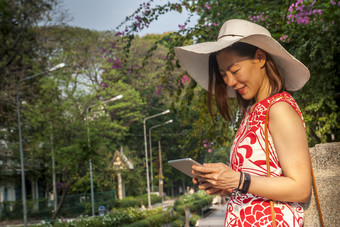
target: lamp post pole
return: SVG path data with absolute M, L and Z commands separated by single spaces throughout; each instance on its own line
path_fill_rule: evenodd
M 161 124 L 156 125 L 149 128 L 149 148 L 150 152 L 149 150 L 150 156 L 150 164 L 151 180 L 151 191 L 154 191 L 153 186 L 153 168 L 152 164 L 153 160 L 152 155 L 152 148 L 151 131 L 153 129 L 159 127 L 163 125 L 168 124 L 173 122 L 172 118 L 171 120 L 168 121 Z
M 160 140 L 158 140 L 159 156 L 159 195 L 161 198 L 162 203 L 164 202 L 163 195 L 163 184 L 164 186 L 163 177 L 163 173 L 162 162 L 162 158 L 161 145 Z
M 18 81 L 16 85 L 16 98 L 17 108 L 18 124 L 19 140 L 20 160 L 21 171 L 22 191 L 23 211 L 24 226 L 27 227 L 27 207 L 26 202 L 27 204 L 26 197 L 26 187 L 25 182 L 24 161 L 23 149 L 22 138 L 21 125 L 20 106 L 19 87 L 19 83 L 39 76 L 48 73 L 55 71 L 64 67 L 65 67 L 65 63 L 61 63 L 57 65 L 44 72 L 36 74 L 32 76 L 30 76 Z
M 87 134 L 88 146 L 89 150 L 91 149 L 90 140 L 90 133 L 88 117 L 88 113 L 90 109 L 96 106 L 104 104 L 110 102 L 115 101 L 119 99 L 123 98 L 123 95 L 120 95 L 116 96 L 111 99 L 105 101 L 99 104 L 93 105 L 87 108 L 86 109 L 86 114 L 87 130 Z M 94 195 L 93 178 L 92 165 L 92 161 L 93 160 L 89 159 L 90 178 L 91 190 L 91 196 L 92 212 L 92 216 L 95 216 Z
M 150 116 L 145 118 L 143 122 L 144 133 L 144 137 L 145 155 L 146 169 L 147 185 L 148 203 L 148 208 L 151 208 L 151 203 L 150 188 L 149 177 L 148 160 L 147 144 L 146 129 L 146 120 L 159 116 L 169 113 L 170 113 L 170 110 L 167 110 L 163 112 L 155 115 Z
M 54 212 L 56 212 L 57 208 L 57 197 L 56 180 L 55 165 L 54 148 L 54 142 L 53 127 L 51 123 L 51 132 L 52 130 L 51 137 L 51 146 L 52 162 L 52 172 L 53 188 L 54 204 Z

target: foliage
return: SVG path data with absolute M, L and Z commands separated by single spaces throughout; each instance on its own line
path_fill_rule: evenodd
M 91 200 L 90 193 L 87 194 L 73 194 L 65 196 L 65 201 L 59 213 L 61 217 L 68 218 L 74 218 L 80 215 L 91 215 Z M 54 209 L 51 201 L 47 198 L 41 198 L 43 199 L 32 200 L 28 199 L 27 202 L 28 217 L 32 218 L 41 219 L 50 219 Z M 0 220 L 18 219 L 18 217 L 22 217 L 23 213 L 22 200 L 17 200 L 15 201 L 8 201 L 0 203 L 1 209 L 0 216 Z M 107 210 L 111 210 L 116 204 L 115 195 L 113 191 L 106 192 L 95 192 L 94 195 L 95 211 L 98 211 L 98 206 L 104 206 Z M 155 203 L 161 199 L 153 198 L 152 202 Z
M 50 226 L 59 227 L 78 227 L 89 226 L 93 227 L 116 226 L 123 226 L 143 220 L 143 221 L 139 223 L 149 223 L 156 224 L 151 226 L 157 226 L 164 222 L 164 220 L 167 220 L 169 215 L 167 212 L 163 212 L 161 207 L 155 209 L 143 211 L 137 208 L 115 209 L 108 213 L 103 216 L 85 217 L 81 216 L 75 220 L 71 222 L 56 221 Z M 130 226 L 144 226 L 146 225 L 134 224 Z M 43 226 L 43 224 L 35 226 Z
M 174 47 L 191 44 L 195 42 L 215 41 L 220 27 L 227 19 L 238 18 L 249 20 L 267 27 L 271 32 L 273 37 L 280 41 L 285 48 L 304 63 L 311 70 L 311 79 L 303 89 L 294 93 L 305 117 L 310 146 L 316 143 L 324 142 L 339 141 L 339 118 L 338 114 L 339 108 L 339 65 L 339 30 L 337 26 L 339 22 L 340 6 L 334 1 L 315 1 L 309 0 L 287 1 L 283 0 L 239 1 L 230 0 L 218 1 L 209 1 L 205 0 L 191 1 L 184 0 L 173 3 L 168 2 L 162 5 L 153 6 L 151 1 L 141 4 L 139 8 L 117 28 L 122 28 L 125 24 L 124 32 L 117 33 L 126 43 L 124 51 L 128 57 L 130 44 L 135 37 L 135 33 L 146 27 L 160 16 L 170 11 L 176 11 L 180 13 L 185 10 L 190 14 L 187 21 L 180 25 L 178 31 L 163 37 L 149 50 L 150 55 L 163 41 L 169 42 L 166 46 L 168 49 L 166 66 L 162 86 L 166 86 L 171 75 L 177 75 L 177 91 L 172 105 L 173 111 L 188 110 L 190 104 L 196 112 L 197 125 L 202 125 L 201 119 L 208 119 L 206 108 L 195 104 L 195 100 L 206 100 L 206 93 L 196 86 L 193 80 L 188 87 L 184 87 L 180 80 L 184 74 L 173 70 L 181 66 L 174 55 Z M 226 139 L 231 140 L 233 136 L 226 137 L 225 135 L 219 136 L 218 130 L 206 130 L 208 127 L 195 128 L 201 139 L 209 137 L 219 142 Z M 188 23 L 194 15 L 198 15 L 199 19 L 194 26 L 188 27 Z M 190 133 L 187 141 L 197 141 L 196 133 Z M 212 128 L 227 128 L 220 120 Z M 184 148 L 191 148 L 187 142 Z M 196 146 L 193 152 L 197 154 L 198 150 Z M 207 122 L 208 126 L 213 123 Z M 149 58 L 147 54 L 145 61 Z M 313 33 L 313 39 L 310 38 Z M 184 91 L 185 95 L 181 96 Z
M 154 215 L 147 218 L 133 223 L 125 226 L 128 227 L 141 227 L 158 226 L 162 226 L 162 224 L 164 224 L 171 223 L 174 219 L 175 221 L 176 216 L 172 216 L 168 210 L 167 212 L 163 212 L 159 214 Z
M 114 151 L 122 147 L 124 152 L 133 164 L 134 170 L 121 170 L 127 189 L 127 195 L 141 195 L 144 191 L 146 182 L 140 180 L 140 176 L 145 176 L 145 161 L 143 161 L 144 153 L 138 151 L 143 143 L 143 137 L 138 135 L 141 131 L 141 111 L 145 115 L 149 115 L 149 112 L 162 111 L 166 108 L 163 97 L 155 95 L 155 91 L 149 79 L 158 80 L 158 69 L 162 67 L 162 63 L 158 61 L 160 53 L 154 57 L 154 64 L 149 70 L 150 74 L 144 72 L 143 77 L 133 73 L 130 77 L 122 76 L 108 65 L 108 58 L 103 58 L 101 53 L 110 39 L 105 32 L 98 32 L 85 29 L 62 26 L 33 28 L 40 34 L 38 42 L 44 47 L 43 56 L 50 56 L 52 62 L 65 62 L 67 67 L 48 76 L 44 76 L 35 81 L 31 81 L 24 85 L 36 87 L 39 92 L 31 97 L 29 102 L 23 102 L 21 111 L 25 153 L 25 163 L 28 169 L 27 177 L 38 178 L 47 192 L 52 190 L 51 178 L 52 174 L 51 161 L 53 149 L 57 175 L 58 210 L 64 215 L 63 201 L 68 194 L 81 193 L 88 193 L 90 189 L 90 177 L 88 169 L 89 159 L 92 159 L 93 168 L 94 190 L 98 191 L 111 190 L 117 187 L 114 177 L 118 171 L 112 168 L 112 159 Z M 151 44 L 153 39 L 135 41 L 136 53 L 132 62 L 139 62 L 138 56 L 144 56 L 143 47 Z M 100 104 L 119 94 L 123 94 L 124 99 L 102 105 Z M 78 209 L 88 213 L 89 206 L 85 207 L 81 204 Z M 15 152 L 18 147 L 11 147 Z M 151 108 L 144 108 L 147 104 Z M 148 204 L 144 198 L 144 204 Z M 53 212 L 55 216 L 59 212 Z M 139 204 L 140 200 L 134 204 Z
M 53 13 L 57 14 L 56 9 L 58 4 L 56 0 L 39 0 L 31 2 L 20 0 L 1 0 L 0 3 L 0 122 L 2 130 L 6 131 L 10 145 L 13 139 L 11 133 L 10 128 L 16 127 L 16 107 L 15 103 L 16 85 L 19 83 L 18 90 L 22 97 L 29 97 L 38 92 L 35 86 L 24 89 L 21 87 L 26 83 L 19 81 L 38 72 L 46 71 L 46 67 L 52 67 L 44 56 L 42 56 L 38 53 L 44 52 L 42 47 L 37 40 L 39 35 L 33 28 L 39 24 L 51 23 L 51 19 L 50 15 Z
M 174 208 L 178 217 L 177 216 L 177 220 L 172 223 L 172 226 L 184 226 L 185 222 L 185 209 L 189 207 L 191 214 L 190 221 L 189 219 L 190 224 L 194 226 L 199 218 L 202 216 L 204 207 L 210 207 L 211 204 L 214 196 L 208 195 L 205 191 L 201 190 L 193 194 L 187 194 L 182 196 L 178 199 L 175 201 Z
M 27 200 L 27 206 L 28 216 L 32 218 L 48 218 L 52 212 L 52 208 L 47 206 L 48 202 L 47 199 L 40 199 L 38 200 Z M 0 220 L 7 220 L 16 219 L 23 216 L 23 213 L 22 200 L 18 200 L 14 201 L 10 201 L 2 202 L 1 205 Z M 38 206 L 40 208 L 38 210 L 34 209 L 35 206 Z
M 224 122 L 218 114 L 214 113 L 215 125 L 208 114 L 206 92 L 195 83 L 181 67 L 174 53 L 174 47 L 200 42 L 215 40 L 220 26 L 227 20 L 233 18 L 247 19 L 267 27 L 275 38 L 291 53 L 307 65 L 311 72 L 311 79 L 302 90 L 294 93 L 304 115 L 311 145 L 322 142 L 339 141 L 339 42 L 339 6 L 330 1 L 303 1 L 265 0 L 181 1 L 155 6 L 152 1 L 142 4 L 121 26 L 127 25 L 123 32 L 111 33 L 64 26 L 34 26 L 56 5 L 54 0 L 40 0 L 28 6 L 26 2 L 18 1 L 11 6 L 7 0 L 1 0 L 1 26 L 0 77 L 0 115 L 3 128 L 0 135 L 2 140 L 8 142 L 8 147 L 14 154 L 11 168 L 15 171 L 18 158 L 17 128 L 14 97 L 15 93 L 15 82 L 27 76 L 42 72 L 49 66 L 62 62 L 67 63 L 67 68 L 20 84 L 19 89 L 22 105 L 22 118 L 25 158 L 25 164 L 28 169 L 28 177 L 38 179 L 44 186 L 45 193 L 51 191 L 51 160 L 53 147 L 57 173 L 59 205 L 61 211 L 63 198 L 72 193 L 86 193 L 90 192 L 89 158 L 93 161 L 94 191 L 111 190 L 117 188 L 115 176 L 118 170 L 112 167 L 113 152 L 121 149 L 134 165 L 134 170 L 120 170 L 126 186 L 128 196 L 138 196 L 145 193 L 146 183 L 143 128 L 143 119 L 170 108 L 171 114 L 150 119 L 146 122 L 147 130 L 152 126 L 161 124 L 172 118 L 174 123 L 153 130 L 151 139 L 154 176 L 159 168 L 157 141 L 161 141 L 164 183 L 166 194 L 178 194 L 175 189 L 191 185 L 191 179 L 165 164 L 167 160 L 185 157 L 195 158 L 198 162 L 228 162 L 227 158 L 238 123 L 229 124 Z M 180 13 L 185 10 L 189 13 L 189 19 L 180 25 L 177 32 L 140 37 L 134 34 L 169 11 L 176 11 Z M 135 206 L 141 202 L 130 197 L 121 203 L 125 206 Z M 125 98 L 112 102 L 102 103 L 121 93 Z M 200 19 L 190 28 L 188 24 L 195 14 Z M 179 211 L 181 205 L 183 198 L 177 203 Z M 235 119 L 240 119 L 234 108 Z M 194 201 L 186 201 L 195 207 Z M 90 211 L 87 205 L 85 213 Z M 148 204 L 144 198 L 143 205 Z
M 211 204 L 213 196 L 208 196 L 204 191 L 200 191 L 190 195 L 181 196 L 176 202 L 174 207 L 175 211 L 171 211 L 169 208 L 167 211 L 163 211 L 162 207 L 155 208 L 150 210 L 142 211 L 138 208 L 134 208 L 130 207 L 124 208 L 114 209 L 103 216 L 87 217 L 81 216 L 75 220 L 67 223 L 59 221 L 55 221 L 52 226 L 57 227 L 63 227 L 102 226 L 127 226 L 131 227 L 150 226 L 161 226 L 162 224 L 171 223 L 175 226 L 182 226 L 184 222 L 184 211 L 180 209 L 184 206 L 189 207 L 192 212 L 199 211 L 203 207 Z M 200 216 L 197 214 L 193 214 L 190 220 L 191 224 L 195 224 L 197 220 Z
M 194 212 L 201 213 L 201 210 L 203 207 L 211 205 L 214 196 L 207 195 L 204 190 L 201 190 L 197 192 L 198 193 L 184 195 L 179 198 L 179 199 L 175 201 L 174 208 L 178 213 L 184 215 L 184 212 L 185 208 L 189 208 L 191 212 Z
M 137 207 L 141 207 L 142 205 L 146 206 L 148 203 L 148 199 L 147 195 L 141 195 L 143 196 L 130 197 L 126 197 L 120 200 L 116 200 L 114 206 L 117 208 Z M 151 203 L 151 204 L 160 203 L 162 200 L 159 196 L 152 194 L 150 195 Z

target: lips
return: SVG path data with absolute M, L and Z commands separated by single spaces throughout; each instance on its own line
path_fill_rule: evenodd
M 245 86 L 239 89 L 235 89 L 238 93 L 242 95 L 245 91 Z

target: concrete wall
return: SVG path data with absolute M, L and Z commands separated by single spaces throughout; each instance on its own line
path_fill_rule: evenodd
M 319 144 L 314 147 L 310 149 L 316 184 L 321 208 L 324 221 L 324 225 L 328 227 L 333 227 L 340 226 L 340 143 L 339 142 L 335 143 Z M 305 214 L 305 227 L 317 227 L 321 226 L 319 221 L 319 217 L 316 202 L 315 196 L 314 189 L 310 201 L 304 204 Z

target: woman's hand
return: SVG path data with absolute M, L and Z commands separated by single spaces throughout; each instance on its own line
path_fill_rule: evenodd
M 213 187 L 213 185 L 207 182 L 199 182 L 198 178 L 197 177 L 193 178 L 193 180 L 194 185 L 195 184 L 199 183 L 198 189 L 199 188 L 201 190 L 205 190 L 207 194 L 211 195 L 220 194 L 224 194 L 224 190 L 222 189 L 218 189 Z
M 193 173 L 197 176 L 192 180 L 195 184 L 199 183 L 199 189 L 204 190 L 209 194 L 230 194 L 232 188 L 236 188 L 238 186 L 240 173 L 233 170 L 225 164 L 221 163 L 207 163 L 202 166 L 194 165 L 193 168 Z

